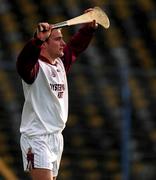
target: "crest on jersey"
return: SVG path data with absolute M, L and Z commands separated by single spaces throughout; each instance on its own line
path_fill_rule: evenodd
M 56 77 L 56 73 L 53 71 L 52 70 L 50 75 L 53 77 Z

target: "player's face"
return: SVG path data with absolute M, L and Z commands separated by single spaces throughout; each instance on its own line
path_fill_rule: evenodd
M 61 57 L 64 55 L 63 50 L 65 46 L 65 42 L 64 42 L 62 33 L 60 29 L 54 29 L 51 33 L 50 37 L 48 38 L 47 45 L 47 49 L 48 53 L 52 58 L 56 58 Z

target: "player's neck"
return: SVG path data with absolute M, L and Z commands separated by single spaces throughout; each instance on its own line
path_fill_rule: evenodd
M 43 58 L 41 59 L 51 64 L 56 64 L 56 58 L 51 57 L 49 54 L 45 53 L 42 53 L 39 55 Z
M 54 65 L 56 65 L 56 59 L 51 61 L 50 60 L 50 59 L 42 55 L 40 55 L 39 59 L 47 63 Z

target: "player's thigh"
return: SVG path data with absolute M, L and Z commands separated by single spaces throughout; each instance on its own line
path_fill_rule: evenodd
M 37 169 L 32 169 L 30 173 L 32 178 L 32 180 L 53 180 L 53 174 L 51 170 L 45 169 L 35 168 Z

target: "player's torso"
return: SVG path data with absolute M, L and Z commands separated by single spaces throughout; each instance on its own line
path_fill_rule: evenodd
M 53 94 L 55 94 L 56 97 L 60 99 L 63 98 L 64 93 L 67 89 L 67 85 L 66 74 L 62 61 L 59 59 L 57 59 L 56 63 L 53 65 L 52 65 L 48 63 L 43 62 L 39 60 L 40 68 L 40 70 L 38 70 L 43 72 L 38 72 L 40 77 L 40 73 L 43 74 L 44 74 L 45 77 Z
M 63 130 L 64 127 L 67 120 L 68 112 L 68 89 L 66 77 L 66 72 L 65 72 L 63 64 L 60 59 L 58 59 L 56 65 L 52 65 L 39 60 L 39 66 L 40 66 L 38 74 L 36 78 L 36 79 L 32 85 L 27 85 L 27 84 L 23 82 L 24 91 L 25 95 L 25 103 L 22 116 L 21 131 L 22 132 L 26 132 L 30 135 L 35 135 L 40 134 L 51 133 L 51 132 Z

